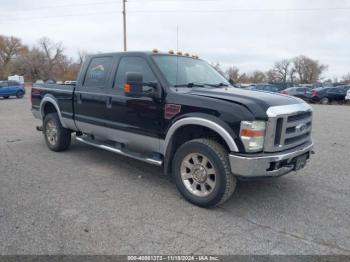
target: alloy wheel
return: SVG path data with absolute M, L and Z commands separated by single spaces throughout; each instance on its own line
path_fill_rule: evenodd
M 57 128 L 55 122 L 53 120 L 49 120 L 46 125 L 46 136 L 49 143 L 54 146 L 57 142 Z
M 201 197 L 205 197 L 209 195 L 214 189 L 216 184 L 216 172 L 214 167 L 210 161 L 207 157 L 201 154 L 197 153 L 191 153 L 184 158 L 181 164 L 181 178 L 183 183 L 188 191 L 197 196 Z

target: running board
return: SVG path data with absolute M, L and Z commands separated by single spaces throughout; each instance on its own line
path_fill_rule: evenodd
M 83 143 L 99 148 L 115 153 L 132 158 L 138 160 L 151 164 L 155 165 L 160 166 L 164 163 L 163 162 L 162 160 L 146 157 L 143 157 L 142 155 L 135 153 L 131 153 L 123 151 L 121 149 L 113 147 L 109 145 L 102 144 L 97 141 L 89 140 L 87 140 L 82 137 L 76 137 L 75 139 Z

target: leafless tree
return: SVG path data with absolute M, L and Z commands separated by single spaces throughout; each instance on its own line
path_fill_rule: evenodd
M 350 84 L 350 72 L 348 73 L 342 77 L 342 82 L 347 83 L 345 84 Z
M 257 70 L 255 71 L 250 75 L 250 79 L 252 83 L 261 83 L 266 82 L 267 79 L 265 73 L 261 71 Z
M 272 83 L 276 83 L 278 82 L 275 70 L 273 69 L 271 69 L 267 71 L 266 74 L 266 78 L 267 82 Z
M 63 54 L 63 52 L 64 48 L 63 48 L 61 43 L 55 43 L 53 42 L 49 39 L 45 37 L 39 40 L 39 46 L 41 50 L 45 56 L 45 60 L 44 77 L 46 79 L 50 79 L 57 78 L 58 75 L 62 75 L 64 71 L 64 67 L 66 63 L 67 63 L 66 58 Z
M 22 52 L 23 52 L 27 49 L 26 48 L 22 43 L 20 39 L 15 37 L 8 37 L 0 35 L 0 78 L 4 77 L 9 73 L 11 69 L 10 67 L 12 60 Z
M 78 62 L 76 62 L 80 65 L 82 65 L 88 54 L 86 51 L 82 50 L 81 50 L 79 51 L 78 52 Z
M 223 76 L 225 77 L 225 74 L 222 68 L 221 67 L 220 63 L 217 62 L 215 63 L 210 64 L 214 67 L 215 71 L 216 70 Z
M 325 65 L 319 63 L 319 61 L 315 60 L 312 59 L 302 55 L 295 58 L 294 58 L 293 62 L 294 68 L 298 77 L 298 81 L 301 83 L 313 83 L 319 80 L 321 75 L 328 67 Z
M 226 77 L 230 82 L 235 83 L 239 82 L 239 76 L 240 78 L 239 69 L 237 67 L 233 66 L 232 66 L 228 68 L 225 73 Z
M 14 63 L 15 73 L 20 75 L 24 75 L 26 80 L 30 80 L 45 79 L 44 73 L 45 69 L 45 55 L 39 49 L 34 47 L 24 54 L 20 56 L 16 59 Z
M 279 61 L 274 64 L 273 73 L 274 78 L 275 78 L 273 82 L 277 82 L 282 83 L 285 85 L 287 81 L 289 75 L 290 69 L 291 61 L 287 59 L 282 59 L 284 60 Z

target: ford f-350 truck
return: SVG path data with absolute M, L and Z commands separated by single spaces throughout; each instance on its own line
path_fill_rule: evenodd
M 124 52 L 93 55 L 88 57 L 82 66 L 75 86 L 48 84 L 35 85 L 31 90 L 32 110 L 35 117 L 42 120 L 42 126 L 37 128 L 43 132 L 47 146 L 54 151 L 61 151 L 70 147 L 72 132 L 76 140 L 90 145 L 152 164 L 164 167 L 164 173 L 171 175 L 178 189 L 187 200 L 196 205 L 210 207 L 221 204 L 231 196 L 235 189 L 237 179 L 248 179 L 277 177 L 303 168 L 312 153 L 313 143 L 311 138 L 312 120 L 312 108 L 300 99 L 284 95 L 235 88 L 208 63 L 198 58 L 172 53 L 146 52 Z

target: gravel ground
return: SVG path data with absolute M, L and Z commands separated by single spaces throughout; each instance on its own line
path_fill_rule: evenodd
M 291 174 L 277 179 L 249 182 L 239 182 L 236 191 L 231 199 L 220 207 L 208 210 L 191 205 L 182 198 L 170 180 L 162 175 L 162 169 L 75 142 L 68 151 L 60 153 L 51 152 L 46 146 L 42 134 L 34 130 L 37 124 L 30 112 L 30 100 L 27 95 L 24 99 L 0 99 L 0 254 L 218 254 L 350 254 L 350 135 L 350 107 L 314 105 L 314 123 L 313 130 L 316 154 L 305 169 L 296 174 Z

